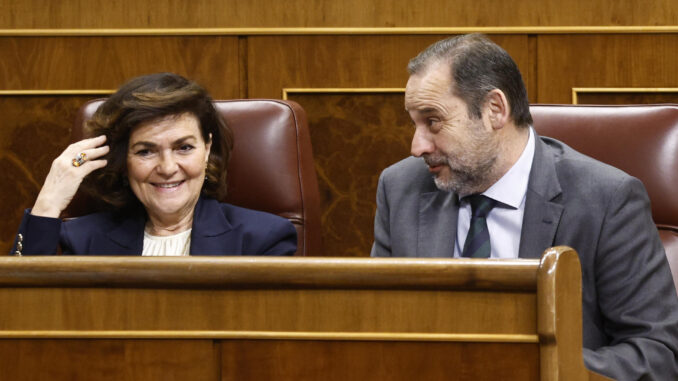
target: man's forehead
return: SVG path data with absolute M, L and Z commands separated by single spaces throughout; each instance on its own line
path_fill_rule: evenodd
M 441 97 L 448 95 L 451 90 L 451 77 L 449 71 L 442 67 L 430 67 L 424 72 L 415 74 L 410 77 L 407 83 L 405 93 L 405 109 L 409 111 L 414 110 L 421 112 L 432 111 L 434 107 L 430 107 L 431 103 L 437 103 Z

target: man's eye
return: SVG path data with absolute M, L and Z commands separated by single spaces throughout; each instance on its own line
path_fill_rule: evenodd
M 438 125 L 440 121 L 437 119 L 427 119 L 427 126 L 430 127 L 434 127 Z

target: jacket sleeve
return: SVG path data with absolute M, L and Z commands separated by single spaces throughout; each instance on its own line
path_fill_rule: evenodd
M 59 244 L 62 221 L 58 218 L 54 218 L 35 216 L 30 214 L 30 209 L 26 209 L 22 218 L 10 255 L 55 255 Z
M 385 175 L 383 171 L 379 178 L 377 193 L 377 206 L 374 225 L 374 241 L 371 252 L 371 257 L 388 257 L 392 256 L 391 247 L 389 206 L 386 194 Z
M 603 324 L 602 329 L 609 338 L 609 345 L 594 350 L 584 349 L 584 356 L 587 368 L 619 380 L 678 380 L 678 298 L 664 250 L 652 219 L 648 196 L 640 180 L 632 179 L 622 182 L 608 203 L 595 261 L 595 279 L 598 302 Z
M 262 249 L 256 251 L 256 254 L 276 256 L 287 256 L 294 255 L 297 249 L 297 233 L 293 224 L 287 220 L 282 218 L 276 218 L 269 226 L 268 232 L 261 237 L 261 245 Z

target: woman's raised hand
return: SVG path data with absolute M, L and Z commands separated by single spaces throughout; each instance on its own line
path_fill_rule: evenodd
M 70 145 L 53 161 L 49 172 L 32 209 L 31 214 L 38 216 L 58 218 L 63 210 L 69 205 L 83 180 L 88 174 L 107 165 L 107 160 L 100 158 L 109 152 L 109 145 L 103 145 L 106 141 L 106 135 L 82 140 Z

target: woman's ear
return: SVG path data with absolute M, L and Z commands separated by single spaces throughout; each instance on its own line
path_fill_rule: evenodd
M 208 139 L 208 140 L 205 144 L 206 153 L 205 160 L 206 164 L 208 162 L 211 148 L 212 142 L 212 135 L 210 132 Z

